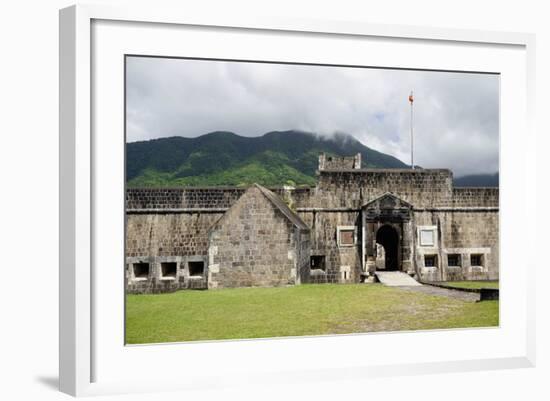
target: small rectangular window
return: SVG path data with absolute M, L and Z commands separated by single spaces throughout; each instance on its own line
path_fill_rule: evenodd
M 354 246 L 355 244 L 355 227 L 353 226 L 341 226 L 337 228 L 337 237 L 338 246 Z
M 161 264 L 161 274 L 163 278 L 176 278 L 177 264 L 176 262 L 164 262 L 162 263 Z
M 447 258 L 449 267 L 460 267 L 461 265 L 461 255 L 459 254 L 448 254 Z
M 326 270 L 325 263 L 325 256 L 323 255 L 312 255 L 310 258 L 310 266 L 311 270 L 312 270 L 316 269 L 324 271 Z
M 473 254 L 471 255 L 470 256 L 470 262 L 471 266 L 483 266 L 483 258 L 481 254 Z
M 424 266 L 427 267 L 437 267 L 437 255 L 424 255 Z
M 189 261 L 188 264 L 189 272 L 189 276 L 202 276 L 204 273 L 204 262 L 202 261 Z
M 133 264 L 133 269 L 134 277 L 140 279 L 145 279 L 149 277 L 149 263 L 142 262 L 138 262 Z

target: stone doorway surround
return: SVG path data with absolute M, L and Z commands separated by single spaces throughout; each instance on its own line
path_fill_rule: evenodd
M 397 271 L 401 271 L 410 274 L 414 274 L 414 266 L 412 262 L 413 253 L 412 248 L 413 248 L 412 205 L 404 200 L 399 198 L 392 193 L 388 192 L 364 204 L 361 209 L 362 219 L 362 259 L 363 269 L 367 276 L 372 276 L 376 270 L 376 254 L 377 234 L 379 229 L 384 226 L 388 226 L 395 230 L 398 236 L 397 263 Z

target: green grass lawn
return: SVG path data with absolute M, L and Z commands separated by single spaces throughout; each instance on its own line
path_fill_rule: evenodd
M 499 288 L 499 281 L 451 281 L 449 282 L 442 282 L 441 284 L 448 286 L 457 288 L 478 289 L 484 288 L 497 289 Z
M 387 331 L 450 328 L 499 326 L 498 300 L 474 303 L 398 289 L 377 284 L 321 284 L 271 288 L 244 288 L 201 291 L 180 291 L 168 294 L 142 295 L 127 295 L 126 312 L 126 340 L 128 344 L 227 339 L 235 339 Z

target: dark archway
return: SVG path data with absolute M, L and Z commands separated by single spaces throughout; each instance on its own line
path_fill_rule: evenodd
M 399 242 L 399 236 L 396 230 L 392 226 L 388 225 L 384 225 L 379 228 L 376 234 L 376 242 L 384 247 L 385 257 L 385 271 L 394 271 L 399 270 L 398 252 Z

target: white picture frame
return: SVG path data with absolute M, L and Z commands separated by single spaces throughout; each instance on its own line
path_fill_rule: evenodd
M 535 142 L 531 120 L 534 107 L 534 36 L 529 34 L 367 24 L 359 22 L 279 19 L 275 18 L 234 19 L 221 16 L 187 14 L 180 10 L 167 10 L 153 7 L 120 9 L 103 6 L 78 5 L 60 11 L 60 390 L 75 396 L 150 391 L 204 389 L 216 382 L 216 386 L 245 384 L 249 380 L 267 384 L 280 380 L 316 381 L 354 376 L 358 379 L 393 374 L 448 372 L 534 366 L 535 354 L 534 325 L 534 282 L 529 272 L 534 271 L 533 251 L 526 257 L 511 244 L 518 234 L 512 228 L 520 223 L 533 229 L 536 212 L 523 188 L 534 185 Z M 305 40 L 337 40 L 342 52 L 325 55 L 354 63 L 362 56 L 351 51 L 358 41 L 383 41 L 385 47 L 404 41 L 413 48 L 432 47 L 443 53 L 448 46 L 457 52 L 473 52 L 483 57 L 488 48 L 504 56 L 486 62 L 496 67 L 490 71 L 504 73 L 501 87 L 503 95 L 515 89 L 516 99 L 501 98 L 501 276 L 501 324 L 499 328 L 384 334 L 365 334 L 244 341 L 229 341 L 125 347 L 120 334 L 124 322 L 115 320 L 124 313 L 119 309 L 124 295 L 122 286 L 107 280 L 110 276 L 96 270 L 102 257 L 100 233 L 120 246 L 120 232 L 123 228 L 123 199 L 118 192 L 111 199 L 105 190 L 108 186 L 102 178 L 109 168 L 122 166 L 120 146 L 108 147 L 109 138 L 95 138 L 94 132 L 102 123 L 102 104 L 93 104 L 94 96 L 104 96 L 102 87 L 91 86 L 93 79 L 110 79 L 102 68 L 109 63 L 102 51 L 118 57 L 116 46 L 130 42 L 139 31 L 152 28 L 141 42 L 143 51 L 154 49 L 160 36 L 173 34 L 169 29 L 193 29 L 193 34 L 227 37 L 261 35 L 262 40 L 277 42 L 294 35 Z M 447 341 L 472 344 L 467 353 L 459 346 L 433 356 L 411 350 L 385 357 L 360 344 L 375 335 L 377 342 L 395 341 L 394 345 L 432 343 Z M 475 71 L 481 61 L 470 57 L 452 66 L 452 58 L 437 64 L 412 52 L 407 54 L 409 68 Z M 197 365 L 183 375 L 162 375 L 172 367 L 175 355 Z M 95 294 L 99 287 L 114 307 L 113 314 L 106 313 L 104 302 Z M 306 360 L 300 356 L 313 355 L 321 344 L 324 358 Z M 396 55 L 386 54 L 388 61 L 383 66 L 398 68 L 404 61 L 390 61 Z M 104 224 L 110 215 L 112 224 L 122 224 L 109 233 Z M 516 158 L 516 168 L 506 168 L 512 149 Z M 116 96 L 108 106 L 120 112 L 120 97 Z M 140 364 L 145 366 L 144 379 L 131 370 Z M 121 91 L 119 69 L 111 89 Z M 513 273 L 507 267 L 514 264 L 523 266 L 522 274 Z M 236 45 L 241 56 L 255 46 Z M 98 40 L 93 43 L 94 25 L 106 28 L 97 32 Z M 520 140 L 512 135 L 519 129 L 525 133 Z M 113 248 L 115 260 L 124 256 Z M 148 366 L 157 366 L 155 374 L 147 370 Z M 115 116 L 116 127 L 124 124 Z M 132 34 L 122 35 L 120 31 L 131 30 Z M 106 39 L 114 46 L 107 50 Z M 125 274 L 122 262 L 119 275 Z M 233 361 L 224 367 L 224 360 Z

